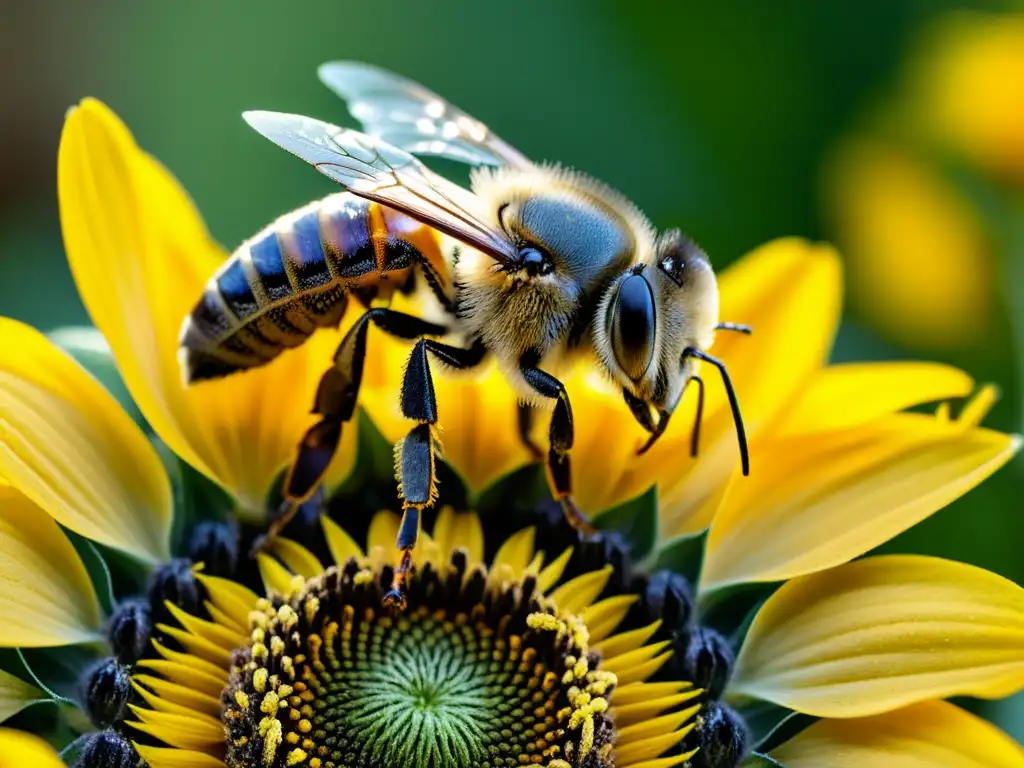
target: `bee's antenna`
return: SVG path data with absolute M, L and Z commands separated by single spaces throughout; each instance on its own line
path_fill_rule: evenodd
M 715 330 L 734 331 L 749 335 L 752 334 L 753 329 L 750 325 L 730 322 L 722 322 L 715 325 Z
M 699 386 L 697 408 L 691 436 L 691 457 L 695 458 L 698 456 L 700 432 L 701 425 L 704 406 L 705 395 L 704 382 L 698 375 L 690 376 L 690 380 L 695 381 Z
M 687 347 L 683 353 L 684 357 L 688 356 L 693 357 L 713 365 L 718 368 L 724 384 L 733 414 L 741 458 L 742 471 L 745 476 L 749 474 L 749 456 L 745 430 L 737 397 L 725 364 L 720 360 L 694 347 Z

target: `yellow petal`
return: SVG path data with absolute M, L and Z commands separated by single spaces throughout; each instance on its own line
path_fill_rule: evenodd
M 0 346 L 5 350 L 0 359 L 0 476 L 31 498 L 59 522 L 82 535 L 152 562 L 167 559 L 172 506 L 170 484 L 157 454 L 137 426 L 106 390 L 71 358 L 34 329 L 16 321 L 0 317 Z
M 309 413 L 319 376 L 329 366 L 339 334 L 322 330 L 300 348 L 286 353 L 264 368 L 184 389 L 177 359 L 178 333 L 183 319 L 201 295 L 203 286 L 227 255 L 209 236 L 196 210 L 176 180 L 152 158 L 141 151 L 123 123 L 102 103 L 88 98 L 67 116 L 58 157 L 58 192 L 65 245 L 76 284 L 93 321 L 108 340 L 128 389 L 153 429 L 184 460 L 234 494 L 244 515 L 262 517 L 267 488 L 292 456 L 296 444 L 313 420 Z M 329 479 L 336 480 L 346 474 L 354 457 L 355 426 L 347 430 Z M 266 222 L 253 221 L 254 232 Z
M 306 548 L 297 542 L 278 536 L 270 543 L 270 549 L 292 572 L 307 578 L 313 578 L 324 573 L 324 568 L 315 555 Z
M 103 620 L 94 587 L 78 554 L 54 520 L 25 496 L 9 486 L 0 486 L 0 617 L 0 647 L 46 647 L 93 641 L 99 638 Z
M 523 572 L 531 561 L 534 551 L 535 530 L 532 526 L 517 532 L 508 537 L 499 548 L 493 560 L 492 569 L 504 565 L 510 566 L 514 578 L 518 578 Z
M 550 597 L 561 613 L 579 613 L 592 604 L 604 589 L 614 570 L 613 566 L 607 565 L 603 569 L 582 574 L 564 583 L 551 593 Z
M 224 762 L 204 752 L 171 748 L 155 747 L 136 744 L 136 750 L 150 768 L 225 768 Z
M 947 702 L 929 701 L 870 717 L 819 721 L 773 751 L 771 756 L 789 768 L 884 768 L 1024 768 L 1024 750 L 1006 734 L 991 724 Z
M 443 559 L 446 563 L 456 548 L 466 548 L 469 564 L 482 563 L 484 552 L 484 536 L 482 524 L 477 513 L 457 513 L 450 507 L 443 507 L 438 514 L 432 534 Z
M 832 365 L 825 368 L 814 377 L 783 420 L 778 433 L 785 435 L 818 433 L 854 427 L 919 404 L 966 397 L 973 390 L 974 381 L 964 372 L 951 366 L 927 362 L 880 362 Z
M 706 591 L 732 583 L 782 580 L 844 563 L 895 537 L 971 489 L 1006 463 L 1020 448 L 1020 438 L 984 429 L 964 430 L 920 414 L 895 414 L 858 430 L 769 440 L 758 453 L 759 470 L 747 478 L 734 480 L 717 512 L 707 543 L 700 589 Z
M 395 549 L 399 526 L 400 517 L 396 514 L 385 509 L 376 513 L 371 520 L 367 536 L 367 552 L 371 552 L 376 548 L 380 548 L 389 553 Z
M 937 558 L 917 556 L 887 556 L 869 558 L 788 582 L 762 606 L 745 639 L 730 688 L 735 693 L 764 699 L 801 712 L 824 717 L 856 717 L 870 715 L 925 700 L 960 695 L 1001 698 L 1024 687 L 1024 588 L 980 568 Z
M 219 577 L 209 576 L 198 572 L 196 577 L 206 589 L 213 604 L 233 621 L 235 625 L 246 631 L 249 624 L 249 613 L 255 608 L 259 597 L 246 587 L 232 580 Z
M 0 724 L 21 710 L 26 706 L 36 701 L 47 698 L 39 689 L 0 669 Z
M 261 553 L 257 555 L 257 565 L 267 594 L 276 593 L 287 597 L 292 591 L 292 574 L 276 560 L 268 555 Z
M 726 363 L 739 398 L 749 440 L 754 443 L 791 404 L 813 374 L 825 365 L 839 318 L 841 291 L 840 259 L 832 248 L 793 238 L 777 240 L 758 248 L 724 272 L 720 277 L 721 319 L 752 324 L 754 336 L 721 332 L 710 351 Z M 696 408 L 696 387 L 689 387 L 665 435 L 652 450 L 630 462 L 628 470 L 608 497 L 613 503 L 634 497 L 658 482 L 660 533 L 665 540 L 704 529 L 712 518 L 714 498 L 739 465 L 736 434 L 723 386 L 715 370 L 707 366 L 701 369 L 706 385 L 706 400 L 699 458 L 690 459 L 690 433 Z M 586 473 L 577 479 L 576 487 L 617 469 L 602 464 L 584 469 L 573 465 L 577 472 Z M 616 440 L 608 440 L 610 432 L 597 429 L 589 439 L 599 441 L 603 451 Z M 754 452 L 752 474 L 760 473 L 761 452 Z
M 37 768 L 65 768 L 65 765 L 56 751 L 41 739 L 31 734 L 9 729 L 0 729 L 0 768 L 23 768 L 28 765 Z
M 341 567 L 350 558 L 361 558 L 363 554 L 362 550 L 344 529 L 325 515 L 321 515 L 320 519 L 325 538 L 334 563 Z

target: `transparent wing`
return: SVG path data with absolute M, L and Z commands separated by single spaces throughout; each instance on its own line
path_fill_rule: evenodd
M 484 222 L 478 199 L 470 192 L 432 172 L 408 152 L 356 131 L 344 129 L 309 117 L 275 112 L 254 111 L 243 113 L 244 119 L 257 131 L 278 145 L 313 165 L 318 170 L 355 194 L 398 210 L 503 262 L 513 261 L 518 253 L 503 234 Z
M 352 115 L 361 122 L 366 133 L 413 154 L 440 156 L 474 165 L 507 165 L 529 169 L 533 164 L 524 155 L 492 133 L 488 127 L 416 82 L 377 67 L 359 62 L 340 61 L 323 64 L 318 71 L 321 81 L 347 102 Z

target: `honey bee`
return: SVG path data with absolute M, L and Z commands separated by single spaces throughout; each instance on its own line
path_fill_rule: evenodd
M 571 524 L 585 532 L 593 529 L 572 501 L 570 454 L 574 437 L 572 407 L 564 385 L 550 372 L 582 355 L 591 355 L 621 389 L 625 405 L 650 436 L 643 453 L 662 435 L 689 381 L 700 386 L 691 450 L 696 453 L 705 388 L 696 366 L 707 362 L 720 372 L 733 413 L 744 475 L 749 471 L 748 449 L 738 402 L 724 363 L 707 353 L 717 329 L 750 332 L 747 326 L 719 322 L 716 277 L 703 250 L 677 230 L 658 233 L 638 208 L 624 196 L 578 171 L 532 162 L 479 122 L 417 83 L 371 65 L 338 61 L 320 67 L 320 79 L 346 100 L 365 134 L 304 116 L 263 111 L 245 112 L 244 119 L 263 136 L 306 161 L 346 189 L 285 215 L 241 245 L 209 282 L 181 331 L 180 352 L 185 381 L 192 383 L 263 365 L 319 328 L 337 326 L 352 295 L 368 307 L 345 336 L 319 384 L 312 412 L 320 418 L 303 436 L 284 483 L 283 493 L 292 510 L 315 494 L 357 405 L 369 324 L 415 343 L 403 375 L 401 410 L 415 424 L 396 448 L 396 474 L 404 509 L 397 545 L 403 555 L 386 602 L 404 604 L 404 582 L 420 527 L 420 512 L 436 500 L 434 425 L 440 420 L 432 380 L 431 363 L 467 370 L 493 356 L 526 404 L 552 406 L 546 464 L 549 485 Z M 414 273 L 422 277 L 444 310 L 443 324 L 399 312 L 381 304 Z M 438 156 L 474 165 L 470 191 L 429 170 L 415 155 Z M 522 438 L 529 444 L 527 409 L 520 420 Z M 270 530 L 273 535 L 289 517 L 285 513 Z

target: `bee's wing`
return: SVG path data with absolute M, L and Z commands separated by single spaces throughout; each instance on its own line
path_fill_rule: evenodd
M 318 71 L 321 81 L 345 100 L 352 115 L 361 122 L 365 132 L 413 154 L 438 156 L 475 165 L 505 165 L 530 169 L 534 164 L 517 150 L 492 133 L 488 127 L 416 82 L 377 67 L 360 62 L 340 61 L 323 64 Z
M 321 172 L 355 194 L 398 210 L 426 225 L 448 234 L 505 264 L 517 257 L 516 249 L 501 232 L 485 222 L 478 198 L 470 192 L 432 172 L 409 153 L 372 137 L 304 116 L 264 111 L 251 111 L 243 114 L 244 119 L 257 131 L 278 145 L 310 163 Z

